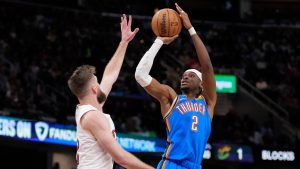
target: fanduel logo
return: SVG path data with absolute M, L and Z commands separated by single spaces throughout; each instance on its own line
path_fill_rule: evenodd
M 39 122 L 35 123 L 35 132 L 39 140 L 42 141 L 46 139 L 44 138 L 46 138 L 48 134 L 49 126 L 47 123 L 43 122 Z

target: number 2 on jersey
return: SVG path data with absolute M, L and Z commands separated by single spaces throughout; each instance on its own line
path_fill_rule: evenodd
M 193 122 L 192 123 L 191 129 L 192 127 L 192 131 L 198 131 L 198 116 L 194 115 L 192 117 Z

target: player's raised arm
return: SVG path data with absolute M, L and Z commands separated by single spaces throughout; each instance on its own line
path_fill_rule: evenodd
M 109 127 L 104 115 L 104 114 L 97 111 L 91 111 L 87 113 L 81 118 L 81 124 L 83 128 L 91 133 L 96 139 L 99 145 L 112 156 L 113 160 L 119 164 L 120 165 L 126 168 L 137 169 L 152 169 L 154 168 L 144 163 L 134 156 L 126 151 L 119 145 L 109 129 Z
M 213 117 L 214 108 L 216 103 L 217 98 L 216 89 L 216 82 L 214 76 L 214 72 L 212 64 L 208 53 L 205 46 L 200 38 L 197 34 L 191 23 L 187 13 L 176 3 L 176 7 L 178 12 L 179 12 L 183 22 L 184 27 L 188 30 L 192 38 L 196 51 L 202 70 L 203 83 L 204 93 L 205 98 L 208 105 L 211 118 Z
M 164 43 L 165 44 L 169 44 L 178 37 L 177 35 L 173 37 L 157 37 L 157 38 L 154 42 L 151 47 L 144 55 L 140 61 L 136 69 L 135 76 L 135 77 L 137 81 L 148 93 L 159 101 L 161 105 L 161 110 L 163 117 L 171 105 L 172 101 L 174 100 L 176 96 L 176 92 L 170 87 L 167 85 L 162 84 L 155 79 L 150 76 L 149 74 L 153 64 L 154 59 L 156 55 Z
M 113 83 L 114 84 L 118 77 L 120 70 L 121 69 L 125 54 L 128 44 L 135 36 L 139 30 L 137 27 L 132 33 L 131 28 L 132 18 L 130 15 L 127 23 L 127 18 L 124 14 L 121 18 L 121 24 L 120 22 L 121 27 L 121 31 L 122 37 L 121 41 L 117 49 L 114 54 L 105 68 L 103 76 L 100 85 L 101 90 L 102 90 L 107 97 L 112 88 Z

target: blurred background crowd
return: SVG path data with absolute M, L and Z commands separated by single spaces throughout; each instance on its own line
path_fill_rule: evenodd
M 111 115 L 115 123 L 117 132 L 137 134 L 147 136 L 165 137 L 165 126 L 160 114 L 160 108 L 158 103 L 144 92 L 134 79 L 134 72 L 139 60 L 150 46 L 155 38 L 151 30 L 150 20 L 155 8 L 161 8 L 152 4 L 142 7 L 138 1 L 134 1 L 129 5 L 122 1 L 113 1 L 106 5 L 101 1 L 89 1 L 79 0 L 75 2 L 66 2 L 67 6 L 52 7 L 47 5 L 33 5 L 34 0 L 16 2 L 0 1 L 0 114 L 66 124 L 75 124 L 74 117 L 75 108 L 77 101 L 68 89 L 67 84 L 67 79 L 76 67 L 83 64 L 90 64 L 97 67 L 97 75 L 100 79 L 105 66 L 113 54 L 120 40 L 119 17 L 121 13 L 129 12 L 133 15 L 133 27 L 139 27 L 140 31 L 135 39 L 129 46 L 120 75 L 104 108 L 105 112 Z M 216 73 L 221 74 L 234 74 L 241 78 L 288 112 L 287 118 L 292 126 L 300 127 L 298 122 L 300 109 L 299 101 L 300 89 L 299 67 L 300 61 L 300 24 L 296 18 L 291 18 L 282 14 L 276 20 L 248 14 L 242 20 L 231 17 L 234 13 L 234 1 L 224 1 L 224 16 L 217 18 L 213 15 L 206 15 L 199 11 L 186 9 L 190 14 L 195 28 L 207 47 Z M 287 147 L 295 147 L 295 141 L 290 139 L 285 132 L 277 130 L 278 125 L 273 114 L 268 112 L 266 120 L 258 121 L 250 115 L 238 111 L 233 103 L 228 110 L 219 109 L 214 118 L 212 129 L 211 141 Z M 183 30 L 178 39 L 168 46 L 164 46 L 156 58 L 151 74 L 158 80 L 171 86 L 179 92 L 180 78 L 186 68 L 202 69 L 197 60 L 193 45 L 187 31 Z M 226 94 L 234 102 L 238 99 L 238 95 Z M 164 0 L 164 5 L 173 2 Z M 217 6 L 209 10 L 220 10 Z M 117 3 L 119 7 L 112 6 L 113 3 Z

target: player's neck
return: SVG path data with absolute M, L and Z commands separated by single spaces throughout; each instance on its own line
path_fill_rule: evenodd
M 98 101 L 97 98 L 85 97 L 81 99 L 79 99 L 80 106 L 81 105 L 91 105 L 99 110 L 101 110 L 101 106 Z
M 196 93 L 190 92 L 183 92 L 183 95 L 185 95 L 188 101 L 189 100 L 194 98 L 198 95 Z

